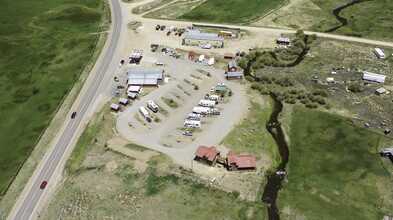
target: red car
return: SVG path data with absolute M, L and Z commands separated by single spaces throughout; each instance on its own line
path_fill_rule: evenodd
M 47 181 L 43 181 L 40 186 L 41 189 L 45 189 L 46 185 L 47 185 Z
M 166 35 L 169 36 L 171 33 L 171 31 L 168 31 Z

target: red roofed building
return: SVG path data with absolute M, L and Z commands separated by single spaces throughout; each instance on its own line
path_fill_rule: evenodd
M 218 156 L 219 156 L 221 152 L 219 151 L 214 147 L 199 146 L 195 154 L 195 156 L 194 160 L 207 164 L 213 166 L 216 164 Z
M 232 171 L 241 170 L 252 169 L 256 169 L 256 164 L 255 157 L 252 155 L 238 155 L 233 151 L 229 151 L 227 155 L 227 160 L 228 170 Z

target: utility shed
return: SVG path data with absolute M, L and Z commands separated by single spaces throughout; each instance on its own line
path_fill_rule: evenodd
M 130 86 L 127 91 L 130 92 L 135 93 L 139 93 L 141 88 L 141 86 Z
M 159 70 L 155 69 L 157 70 L 132 70 L 128 72 L 128 85 L 131 86 L 157 86 L 161 84 L 163 79 L 164 70 Z
M 120 108 L 121 107 L 117 104 L 113 103 L 110 105 L 111 110 L 118 111 Z
M 209 148 L 210 147 L 204 146 L 199 146 L 196 152 L 195 151 L 195 156 L 194 160 L 195 160 L 199 162 L 204 163 L 211 166 L 215 166 L 217 159 L 221 152 L 219 151 L 214 147 L 213 146 Z
M 228 170 L 232 171 L 241 170 L 252 170 L 256 169 L 256 164 L 255 157 L 252 155 L 238 155 L 233 151 L 229 151 L 227 155 L 227 162 Z
M 120 98 L 119 101 L 119 103 L 123 105 L 127 105 L 128 103 L 128 99 L 126 98 Z
M 137 93 L 130 92 L 127 94 L 128 98 L 133 99 L 135 99 L 137 97 Z
M 365 71 L 363 71 L 363 79 L 366 80 L 380 83 L 384 83 L 385 81 L 386 76 L 384 75 L 382 75 L 378 74 Z
M 375 90 L 375 94 L 377 95 L 381 95 L 387 93 L 387 90 L 384 88 L 379 88 Z

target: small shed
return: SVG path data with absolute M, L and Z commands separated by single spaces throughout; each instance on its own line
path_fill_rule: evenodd
M 234 55 L 235 54 L 229 53 L 225 53 L 224 55 L 224 59 L 233 59 Z
M 195 58 L 195 54 L 197 54 L 193 51 L 189 51 L 188 58 L 192 60 Z
M 130 86 L 127 91 L 127 92 L 138 93 L 140 92 L 141 88 L 141 86 Z
M 110 105 L 111 110 L 118 111 L 120 108 L 121 107 L 117 104 L 113 103 Z
M 221 152 L 219 151 L 214 147 L 213 146 L 209 148 L 210 147 L 204 146 L 199 146 L 196 152 L 195 151 L 195 156 L 194 160 L 198 161 L 199 162 L 204 163 L 211 166 L 215 166 L 216 163 L 219 155 L 220 155 Z
M 135 99 L 137 97 L 137 93 L 130 92 L 127 94 L 128 98 L 133 99 Z
M 123 105 L 127 105 L 128 103 L 128 99 L 126 98 L 120 98 L 119 101 L 119 103 Z
M 377 95 L 381 95 L 387 93 L 387 90 L 384 88 L 379 88 L 375 90 L 375 94 Z

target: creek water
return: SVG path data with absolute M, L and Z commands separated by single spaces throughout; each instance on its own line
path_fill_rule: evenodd
M 276 203 L 278 192 L 282 187 L 282 182 L 285 176 L 276 173 L 286 171 L 285 168 L 289 158 L 289 149 L 287 143 L 286 143 L 284 134 L 282 130 L 280 122 L 278 121 L 278 117 L 281 112 L 283 108 L 283 104 L 279 101 L 274 93 L 269 93 L 274 102 L 274 108 L 269 120 L 266 124 L 266 128 L 273 138 L 277 144 L 281 158 L 281 161 L 275 172 L 268 176 L 268 180 L 263 192 L 262 199 L 264 202 L 268 204 L 268 212 L 270 220 L 279 220 L 279 212 Z
M 373 1 L 371 0 L 355 0 L 343 6 L 337 8 L 332 11 L 333 15 L 337 18 L 336 19 L 342 24 L 335 27 L 329 29 L 323 32 L 329 33 L 334 31 L 348 24 L 348 22 L 346 18 L 342 17 L 339 15 L 342 10 L 353 5 L 364 2 L 369 1 Z

